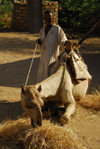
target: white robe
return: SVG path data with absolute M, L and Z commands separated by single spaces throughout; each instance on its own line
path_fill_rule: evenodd
M 42 45 L 40 47 L 40 62 L 38 72 L 37 78 L 37 82 L 39 82 L 47 78 L 48 76 L 48 65 L 52 63 L 57 60 L 57 57 L 59 54 L 60 47 L 61 49 L 64 45 L 64 43 L 67 39 L 67 38 L 61 27 L 57 25 L 53 25 L 49 31 L 46 37 L 45 34 L 45 27 L 42 28 L 40 32 L 40 38 L 42 42 Z

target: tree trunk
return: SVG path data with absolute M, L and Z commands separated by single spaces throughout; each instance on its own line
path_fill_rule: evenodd
M 32 33 L 39 33 L 40 31 L 41 26 L 42 28 L 42 0 L 27 0 L 28 4 L 28 24 L 29 32 Z

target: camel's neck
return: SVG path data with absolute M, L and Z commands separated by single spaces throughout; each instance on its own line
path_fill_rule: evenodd
M 41 85 L 41 89 L 42 88 L 40 93 L 42 98 L 45 100 L 47 97 L 52 97 L 56 95 L 59 88 L 62 82 L 62 78 L 64 77 L 65 67 L 63 64 L 62 66 L 60 66 L 56 73 L 52 75 L 45 80 L 37 84 L 36 83 L 36 87 L 37 89 L 39 85 Z

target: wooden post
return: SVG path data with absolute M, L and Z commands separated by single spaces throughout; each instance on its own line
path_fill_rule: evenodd
M 27 0 L 28 4 L 28 22 L 29 26 L 28 26 L 30 34 L 31 33 L 39 33 L 40 31 L 41 26 L 42 28 L 42 0 Z

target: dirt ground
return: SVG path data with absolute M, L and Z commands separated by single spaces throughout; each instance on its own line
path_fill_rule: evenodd
M 34 35 L 26 33 L 8 32 L 10 33 L 4 32 L 6 33 L 0 33 L 0 123 L 8 119 L 17 119 L 23 112 L 22 107 L 21 109 L 20 98 L 21 86 L 25 84 L 26 78 L 30 64 L 33 54 L 35 45 L 35 41 L 38 37 L 38 34 L 34 34 Z M 100 111 L 94 111 L 90 109 L 87 109 L 77 105 L 76 111 L 74 115 L 68 125 L 69 129 L 74 133 L 83 144 L 83 145 L 87 147 L 83 149 L 100 149 Z M 85 40 L 80 49 L 80 51 L 85 61 L 88 66 L 89 71 L 93 78 L 89 89 L 89 93 L 96 90 L 100 91 L 100 38 L 87 38 L 89 39 Z M 36 52 L 36 53 L 34 61 L 28 84 L 34 84 L 36 81 L 37 72 L 39 61 L 39 48 Z

